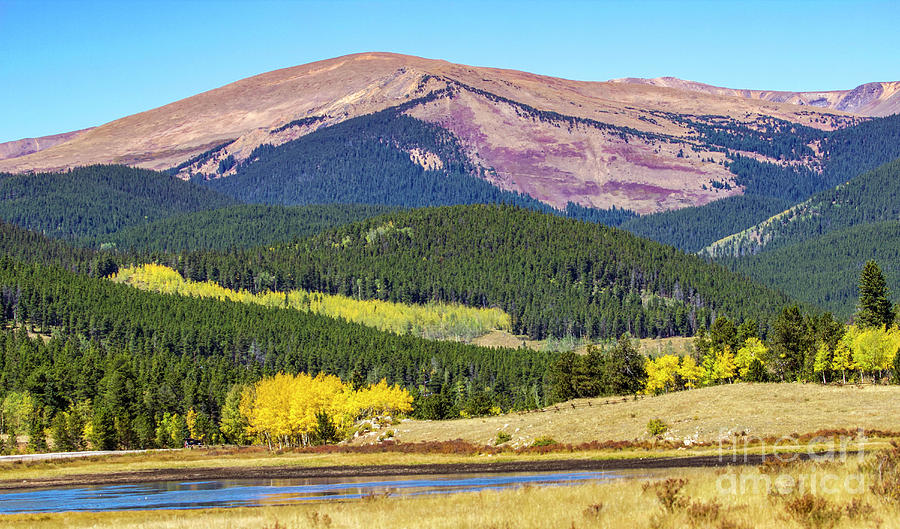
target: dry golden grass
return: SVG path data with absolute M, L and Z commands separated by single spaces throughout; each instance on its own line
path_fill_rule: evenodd
M 502 348 L 518 348 L 523 346 L 535 350 L 544 350 L 547 340 L 532 340 L 523 335 L 515 335 L 505 330 L 494 330 L 472 340 L 471 343 L 485 347 Z M 694 337 L 671 337 L 667 338 L 650 338 L 640 339 L 639 348 L 643 355 L 654 355 L 672 353 L 680 355 L 692 348 Z M 579 354 L 586 354 L 587 345 L 579 345 L 574 351 Z
M 872 429 L 900 431 L 900 386 L 846 386 L 842 387 L 792 383 L 788 384 L 733 384 L 671 393 L 655 397 L 590 399 L 591 407 L 582 399 L 548 408 L 552 411 L 444 421 L 409 421 L 366 435 L 361 442 L 373 442 L 388 429 L 395 431 L 394 439 L 403 442 L 461 439 L 480 444 L 492 444 L 501 430 L 512 436 L 511 445 L 529 445 L 535 438 L 548 437 L 563 443 L 579 443 L 595 441 L 648 439 L 647 422 L 658 417 L 670 425 L 666 437 L 679 441 L 688 440 L 714 442 L 741 432 L 753 436 L 804 434 L 824 429 Z
M 504 490 L 402 498 L 379 498 L 340 502 L 309 503 L 292 506 L 213 510 L 17 515 L 0 518 L 0 524 L 11 529 L 40 528 L 67 528 L 180 529 L 184 528 L 261 529 L 349 528 L 390 529 L 413 527 L 420 529 L 467 528 L 679 528 L 683 527 L 738 528 L 801 528 L 900 527 L 900 506 L 874 494 L 869 488 L 871 476 L 860 473 L 856 461 L 845 463 L 802 463 L 776 467 L 774 471 L 757 468 L 702 469 L 677 469 L 636 479 L 563 487 L 527 487 Z M 674 495 L 665 496 L 664 479 L 685 480 L 683 488 Z M 779 488 L 785 477 L 805 488 Z M 818 489 L 810 496 L 803 497 L 814 483 Z M 664 508 L 665 498 L 671 499 L 669 509 Z
M 694 337 L 670 337 L 668 338 L 646 338 L 640 340 L 640 350 L 643 355 L 651 355 L 673 354 L 682 355 L 693 350 Z

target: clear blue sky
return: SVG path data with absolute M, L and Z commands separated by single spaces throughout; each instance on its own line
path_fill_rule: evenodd
M 867 81 L 900 80 L 900 1 L 683 1 L 463 2 L 422 0 L 414 2 L 297 1 L 293 2 L 83 1 L 0 0 L 0 141 L 59 133 L 99 124 L 149 109 L 258 73 L 355 52 L 389 51 L 476 65 L 511 68 L 581 80 L 605 80 L 624 76 L 651 77 L 668 75 L 730 87 L 796 90 L 847 89 Z

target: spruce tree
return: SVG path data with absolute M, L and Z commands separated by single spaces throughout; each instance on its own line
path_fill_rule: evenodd
M 878 327 L 891 324 L 894 318 L 893 309 L 891 303 L 888 299 L 888 291 L 885 279 L 880 268 L 874 260 L 869 260 L 865 265 L 860 277 L 859 290 L 859 301 L 856 322 L 860 327 Z

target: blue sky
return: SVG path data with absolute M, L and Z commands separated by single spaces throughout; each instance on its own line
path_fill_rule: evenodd
M 411 2 L 297 1 L 215 2 L 119 0 L 115 2 L 16 0 L 0 0 L 0 141 L 59 133 L 95 125 L 143 111 L 258 73 L 355 52 L 390 51 L 477 65 L 510 68 L 581 80 L 670 75 L 730 87 L 793 90 L 847 89 L 867 81 L 900 80 L 900 46 L 896 37 L 900 23 L 900 1 L 645 1 L 497 2 L 427 1 Z

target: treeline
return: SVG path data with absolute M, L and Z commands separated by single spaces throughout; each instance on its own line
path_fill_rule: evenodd
M 764 339 L 760 334 L 761 327 L 749 319 L 738 325 L 727 317 L 719 317 L 708 330 L 702 329 L 695 338 L 693 351 L 683 356 L 670 353 L 644 359 L 636 357 L 626 338 L 619 341 L 614 354 L 592 350 L 582 358 L 567 353 L 560 356 L 552 372 L 553 384 L 552 394 L 565 398 L 642 392 L 652 394 L 741 381 L 754 382 L 790 382 L 799 381 L 829 383 L 863 382 L 900 384 L 900 315 L 888 298 L 889 292 L 882 272 L 874 261 L 868 261 L 859 279 L 859 302 L 853 325 L 847 326 L 829 313 L 805 314 L 796 304 L 784 307 Z M 610 373 L 607 367 L 614 358 L 619 367 Z
M 315 234 L 330 228 L 383 214 L 393 209 L 384 205 L 341 205 L 283 206 L 251 205 L 239 205 L 178 215 L 140 225 L 124 228 L 108 235 L 78 239 L 79 244 L 109 248 L 138 250 L 144 252 L 174 252 L 203 249 L 224 251 L 233 248 L 249 248 L 293 241 Z
M 401 114 L 394 108 L 341 122 L 278 146 L 264 144 L 257 148 L 246 161 L 237 166 L 237 174 L 207 181 L 208 186 L 244 202 L 289 205 L 344 203 L 417 207 L 434 205 L 480 203 L 510 203 L 545 210 L 552 209 L 526 195 L 501 190 L 476 175 L 478 169 L 469 162 L 453 136 L 443 128 Z M 440 164 L 430 170 L 414 162 L 409 154 L 414 150 L 435 155 L 440 159 Z
M 706 131 L 710 128 L 694 121 L 692 125 L 698 128 L 709 142 L 728 148 L 729 154 L 729 168 L 736 176 L 735 182 L 744 187 L 745 194 L 773 197 L 797 202 L 819 191 L 830 188 L 875 168 L 900 156 L 900 114 L 869 120 L 832 131 L 823 131 L 770 118 L 757 121 L 756 126 L 761 128 L 756 131 L 734 126 L 712 126 L 717 131 L 715 138 Z M 765 154 L 777 162 L 761 162 L 750 157 L 737 155 L 741 151 Z M 820 155 L 817 163 L 815 154 L 807 144 L 816 142 Z M 754 138 L 751 144 L 746 143 L 747 138 Z
M 612 225 L 616 225 L 637 214 L 618 208 L 603 209 L 590 208 L 570 203 L 562 212 L 527 195 L 503 190 L 485 180 L 486 170 L 471 163 L 454 136 L 444 128 L 402 114 L 409 106 L 430 100 L 432 95 L 386 110 L 354 118 L 313 132 L 279 146 L 265 144 L 255 149 L 247 160 L 237 165 L 236 175 L 205 181 L 208 186 L 244 202 L 287 205 L 308 204 L 372 204 L 411 208 L 429 206 L 464 204 L 511 204 L 543 212 Z M 435 155 L 439 162 L 426 168 L 411 160 L 411 153 Z
M 400 212 L 335 229 L 293 245 L 229 253 L 195 252 L 169 257 L 165 264 L 178 270 L 186 278 L 197 281 L 210 280 L 228 288 L 257 291 L 261 288 L 277 290 L 301 289 L 356 297 L 409 303 L 448 302 L 478 307 L 497 306 L 512 316 L 512 331 L 538 338 L 553 336 L 616 338 L 627 331 L 636 337 L 690 335 L 721 314 L 767 321 L 788 299 L 699 259 L 615 229 L 506 206 L 471 205 Z
M 234 205 L 236 201 L 219 193 L 173 178 L 165 173 L 117 165 L 93 165 L 58 173 L 14 174 L 0 174 L 0 219 L 58 238 L 69 239 L 84 236 L 97 236 L 114 232 L 124 227 L 143 223 L 176 214 Z

